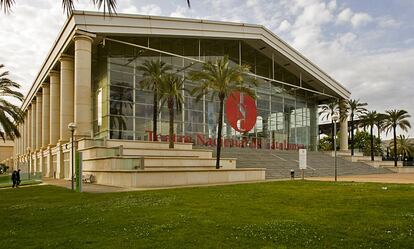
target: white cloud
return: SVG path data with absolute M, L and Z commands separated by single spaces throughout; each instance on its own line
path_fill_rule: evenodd
M 357 27 L 365 25 L 372 21 L 372 17 L 369 14 L 360 12 L 358 13 L 354 13 L 350 8 L 346 8 L 339 13 L 337 17 L 337 23 L 341 24 L 350 23 L 353 27 Z
M 351 22 L 354 27 L 358 27 L 362 25 L 364 25 L 372 21 L 372 17 L 369 14 L 365 13 L 355 13 L 352 18 L 351 21 Z
M 343 23 L 350 22 L 353 15 L 353 11 L 352 13 L 351 9 L 347 8 L 343 10 L 342 10 L 337 17 L 337 20 L 339 23 Z
M 140 14 L 151 15 L 158 15 L 158 16 L 162 14 L 161 8 L 157 5 L 153 4 L 147 4 L 149 5 L 145 5 L 140 8 L 139 11 Z
M 383 17 L 378 19 L 378 23 L 379 27 L 384 28 L 397 28 L 401 26 L 401 22 L 399 22 L 392 18 L 388 16 L 389 17 Z
M 287 31 L 291 28 L 291 23 L 290 25 L 289 21 L 285 20 L 283 20 L 279 26 L 278 29 L 278 31 L 282 32 L 286 32 Z

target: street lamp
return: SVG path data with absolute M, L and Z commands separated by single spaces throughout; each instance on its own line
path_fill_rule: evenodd
M 335 183 L 337 180 L 337 160 L 336 137 L 336 123 L 339 119 L 338 113 L 337 115 L 336 113 L 332 115 L 332 120 L 334 124 L 334 135 L 333 139 L 334 145 L 333 143 L 334 151 L 334 169 Z
M 74 190 L 74 131 L 75 131 L 77 127 L 76 123 L 72 122 L 68 124 L 68 128 L 71 132 L 71 167 L 71 189 Z

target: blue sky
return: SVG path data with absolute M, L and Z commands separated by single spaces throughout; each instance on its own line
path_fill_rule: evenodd
M 264 25 L 310 59 L 352 92 L 352 97 L 368 103 L 370 109 L 382 112 L 389 109 L 406 109 L 414 116 L 414 0 L 256 0 L 192 0 L 192 8 L 188 10 L 185 0 L 118 0 L 118 12 L 185 17 L 242 22 Z M 47 53 L 56 37 L 66 17 L 61 7 L 61 0 L 16 0 L 17 4 L 10 15 L 0 14 L 0 52 L 0 63 L 4 63 L 11 72 L 11 77 L 24 85 L 23 90 L 27 91 Z M 80 0 L 76 5 L 77 9 L 95 10 L 89 0 Z M 414 128 L 409 135 L 414 138 Z M 410 120 L 414 127 L 414 119 Z

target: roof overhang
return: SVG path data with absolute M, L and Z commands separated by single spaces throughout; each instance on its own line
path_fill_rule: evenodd
M 58 37 L 55 41 L 44 62 L 24 102 L 22 107 L 26 108 L 34 95 L 48 77 L 48 73 L 58 61 L 59 57 L 64 51 L 76 32 L 83 31 L 95 34 L 99 36 L 122 35 L 142 35 L 175 36 L 235 39 L 250 39 L 261 40 L 300 68 L 305 72 L 320 82 L 336 96 L 341 99 L 348 99 L 351 93 L 343 86 L 289 45 L 269 30 L 262 26 L 249 24 L 193 19 L 140 15 L 118 14 L 114 16 L 109 16 L 99 12 L 79 11 L 74 11 L 70 18 L 66 21 Z

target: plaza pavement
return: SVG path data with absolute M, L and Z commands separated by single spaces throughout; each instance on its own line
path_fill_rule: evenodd
M 391 173 L 389 174 L 382 174 L 360 175 L 338 176 L 338 181 L 363 182 L 372 182 L 385 183 L 408 184 L 414 184 L 414 173 Z M 324 181 L 334 181 L 334 178 L 331 176 L 327 177 L 312 177 L 306 178 L 307 180 Z

